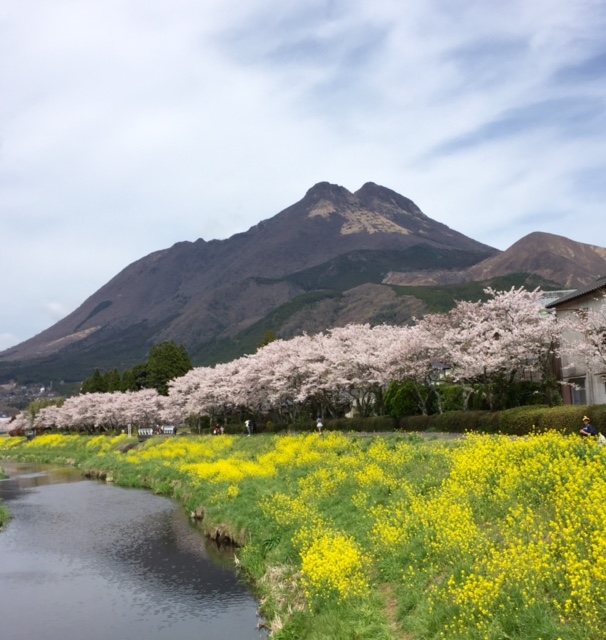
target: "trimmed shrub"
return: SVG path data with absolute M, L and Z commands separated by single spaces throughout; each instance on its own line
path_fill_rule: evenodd
M 500 433 L 508 435 L 521 435 L 549 430 L 555 430 L 565 433 L 577 433 L 582 426 L 583 415 L 588 415 L 597 429 L 606 435 L 606 405 L 581 406 L 565 405 L 554 407 L 532 405 L 513 408 L 498 412 L 480 411 L 450 411 L 440 415 L 422 416 L 410 416 L 399 420 L 399 428 L 406 431 L 425 431 L 463 433 L 469 431 L 475 431 L 485 433 Z
M 408 431 L 427 431 L 440 432 L 463 433 L 467 431 L 476 431 L 491 432 L 495 414 L 487 411 L 449 411 L 442 414 L 437 414 L 429 416 L 411 416 L 400 420 L 399 425 L 401 429 Z
M 350 431 L 359 432 L 392 432 L 398 429 L 398 421 L 390 416 L 377 416 L 375 417 L 366 417 L 340 418 L 323 421 L 323 431 L 337 431 L 346 432 Z M 288 432 L 312 432 L 317 431 L 316 421 L 305 421 L 289 425 Z

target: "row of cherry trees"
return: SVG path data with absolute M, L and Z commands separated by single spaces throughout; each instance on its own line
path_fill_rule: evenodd
M 36 415 L 34 427 L 91 431 L 114 430 L 129 425 L 181 424 L 192 416 L 208 416 L 212 421 L 236 414 L 273 414 L 287 422 L 294 422 L 307 415 L 339 416 L 350 405 L 356 406 L 362 415 L 383 413 L 383 396 L 391 381 L 414 381 L 419 390 L 419 402 L 422 410 L 430 393 L 437 393 L 436 371 L 448 371 L 448 380 L 461 386 L 466 400 L 481 384 L 489 400 L 494 383 L 506 384 L 530 370 L 544 377 L 549 376 L 549 368 L 566 328 L 554 315 L 545 312 L 539 301 L 542 293 L 521 288 L 500 293 L 487 288 L 489 299 L 485 302 L 459 302 L 450 313 L 442 315 L 427 315 L 411 326 L 388 326 L 350 325 L 314 335 L 304 335 L 288 340 L 275 340 L 251 355 L 217 366 L 195 368 L 170 382 L 168 396 L 162 396 L 152 389 L 126 393 L 91 393 L 67 399 L 61 407 L 46 407 Z M 579 353 L 581 358 L 590 357 L 571 342 L 561 344 L 568 354 Z M 583 330 L 579 323 L 588 319 L 575 318 L 575 331 Z M 596 359 L 595 348 L 589 354 Z

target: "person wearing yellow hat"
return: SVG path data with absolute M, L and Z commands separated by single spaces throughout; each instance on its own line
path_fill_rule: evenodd
M 583 416 L 583 426 L 580 430 L 580 434 L 584 437 L 597 436 L 597 430 L 591 423 L 591 419 L 587 416 Z

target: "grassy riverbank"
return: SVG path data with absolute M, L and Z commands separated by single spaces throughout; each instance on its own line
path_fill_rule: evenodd
M 7 524 L 10 519 L 11 515 L 8 509 L 0 505 L 0 530 L 2 530 L 6 524 Z
M 110 437 L 48 436 L 0 441 L 0 457 L 75 464 L 85 472 L 125 486 L 145 487 L 180 500 L 194 517 L 202 518 L 206 532 L 213 537 L 229 537 L 241 545 L 238 559 L 255 586 L 268 623 L 278 640 L 405 640 L 456 638 L 468 640 L 581 640 L 606 638 L 606 556 L 603 551 L 606 526 L 606 449 L 578 438 L 551 433 L 520 439 L 491 436 L 471 436 L 455 442 L 429 441 L 403 436 L 361 438 L 329 433 L 295 436 L 153 438 L 142 444 L 125 436 Z
M 11 515 L 8 509 L 0 505 L 0 532 L 8 522 L 10 519 Z
M 0 531 L 5 526 L 10 519 L 10 514 L 9 510 L 4 507 L 0 503 Z M 0 480 L 5 479 L 7 477 L 2 468 L 0 466 Z

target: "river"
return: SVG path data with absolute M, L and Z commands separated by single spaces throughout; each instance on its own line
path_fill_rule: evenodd
M 258 629 L 257 604 L 245 584 L 234 572 L 232 552 L 218 547 L 191 524 L 182 507 L 170 500 L 141 490 L 126 489 L 82 478 L 76 470 L 4 461 L 1 465 L 10 477 L 0 482 L 0 496 L 14 518 L 0 535 L 0 639 L 6 640 L 254 640 L 267 637 L 264 631 Z

